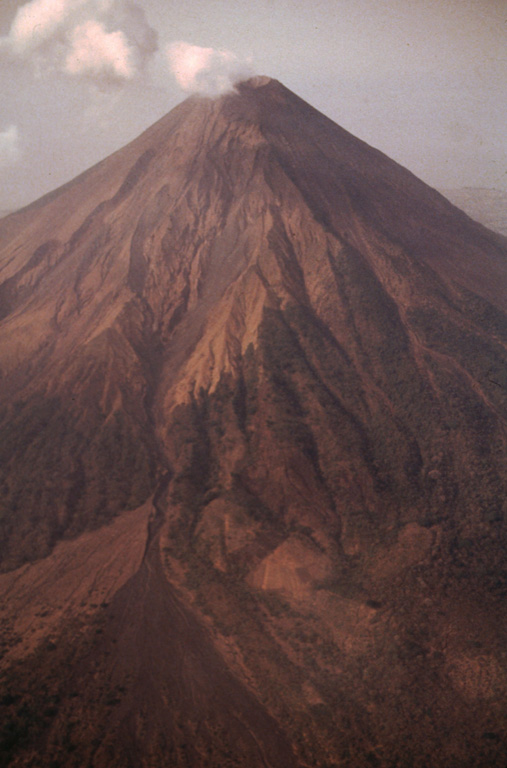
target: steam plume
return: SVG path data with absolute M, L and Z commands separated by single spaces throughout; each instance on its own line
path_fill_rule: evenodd
M 253 74 L 249 63 L 241 59 L 230 51 L 197 46 L 183 41 L 177 41 L 167 47 L 166 53 L 170 68 L 178 84 L 184 91 L 198 93 L 210 96 L 215 96 L 232 90 L 237 82 Z
M 157 50 L 157 34 L 148 24 L 144 11 L 131 0 L 30 0 L 19 8 L 8 35 L 1 41 L 2 49 L 11 55 L 33 65 L 37 71 L 56 70 L 72 76 L 83 76 L 94 81 L 97 85 L 122 84 L 138 76 L 148 60 Z

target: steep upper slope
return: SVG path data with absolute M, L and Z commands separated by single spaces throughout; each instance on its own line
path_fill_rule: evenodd
M 2 429 L 0 519 L 3 594 L 12 596 L 4 612 L 7 727 L 3 738 L 20 765 L 61 763 L 73 765 L 288 765 L 489 765 L 504 758 L 502 715 L 506 687 L 505 630 L 499 621 L 505 586 L 507 251 L 505 240 L 477 224 L 398 165 L 341 129 L 275 81 L 257 77 L 217 100 L 190 98 L 126 147 L 66 186 L 0 222 L 0 423 Z M 97 580 L 72 589 L 93 550 Z M 30 726 L 42 695 L 55 703 Z M 46 606 L 38 614 L 32 584 L 40 584 Z M 32 616 L 33 641 L 26 641 L 26 616 Z

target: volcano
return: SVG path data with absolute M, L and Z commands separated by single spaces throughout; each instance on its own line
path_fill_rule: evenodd
M 507 763 L 506 647 L 507 240 L 476 223 L 403 168 L 333 123 L 275 80 L 257 76 L 217 99 L 190 97 L 128 145 L 68 184 L 0 222 L 0 558 L 0 744 L 0 765 L 108 768 L 227 768 L 370 768 L 484 768 Z

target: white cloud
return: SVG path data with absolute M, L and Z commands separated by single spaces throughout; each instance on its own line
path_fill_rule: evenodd
M 127 38 L 121 30 L 108 33 L 103 24 L 96 21 L 88 21 L 74 29 L 70 38 L 70 43 L 65 60 L 64 69 L 70 75 L 109 76 L 115 78 L 128 80 L 133 78 L 136 72 Z
M 19 159 L 20 155 L 19 136 L 17 126 L 12 125 L 0 132 L 0 166 L 5 166 L 14 164 Z
M 253 74 L 250 64 L 240 58 L 230 51 L 201 47 L 182 41 L 177 41 L 166 47 L 166 54 L 170 68 L 178 84 L 183 91 L 199 93 L 210 96 L 218 95 L 232 90 L 237 82 Z
M 12 24 L 8 38 L 14 51 L 21 55 L 26 52 L 38 47 L 55 35 L 71 13 L 77 7 L 83 5 L 85 0 L 40 0 L 32 0 L 19 8 Z
M 75 77 L 83 76 L 94 81 L 97 85 L 120 84 L 131 80 L 140 74 L 146 63 L 157 50 L 157 33 L 149 24 L 143 9 L 130 0 L 30 0 L 18 10 L 8 35 L 0 41 L 3 50 L 33 66 L 36 72 L 59 71 Z

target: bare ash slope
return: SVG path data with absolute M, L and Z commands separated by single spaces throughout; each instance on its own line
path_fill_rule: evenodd
M 177 766 L 490 766 L 505 761 L 505 580 L 507 251 L 505 239 L 478 225 L 407 171 L 341 129 L 274 80 L 260 78 L 217 100 L 190 98 L 129 145 L 56 192 L 0 222 L 0 421 L 2 428 L 0 510 L 3 655 L 3 742 L 6 765 Z

